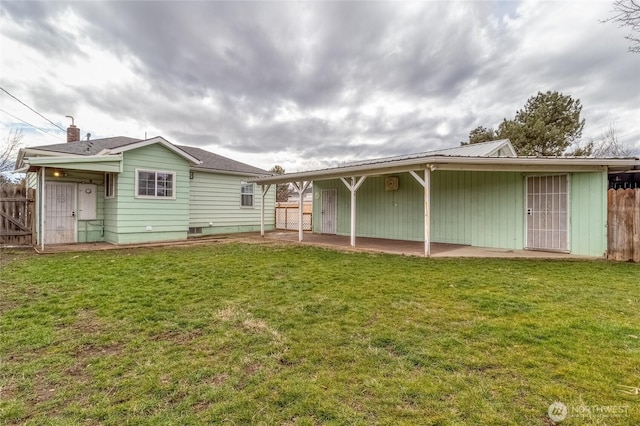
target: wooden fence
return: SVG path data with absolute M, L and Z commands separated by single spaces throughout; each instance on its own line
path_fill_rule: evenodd
M 640 188 L 633 189 L 608 189 L 607 243 L 608 249 L 607 258 L 612 260 L 640 262 Z
M 35 203 L 34 202 L 35 192 L 32 188 L 28 190 L 21 186 L 8 184 L 0 185 L 0 246 L 11 246 L 32 245 L 34 242 L 33 236 L 34 232 Z

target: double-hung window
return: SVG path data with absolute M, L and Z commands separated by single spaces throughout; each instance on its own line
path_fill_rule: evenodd
M 175 172 L 157 171 L 136 169 L 136 198 L 144 198 L 175 199 L 175 188 L 176 176 Z
M 250 183 L 242 182 L 241 187 L 241 207 L 254 207 L 254 184 Z

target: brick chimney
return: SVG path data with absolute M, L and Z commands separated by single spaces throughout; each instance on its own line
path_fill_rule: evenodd
M 74 125 L 74 119 L 71 115 L 66 117 L 71 118 L 72 122 L 70 126 L 67 129 L 67 143 L 80 141 L 80 129 Z

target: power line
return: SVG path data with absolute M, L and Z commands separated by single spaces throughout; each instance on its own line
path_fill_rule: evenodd
M 42 132 L 58 138 L 60 138 L 60 135 L 56 135 L 36 126 L 8 112 L 3 110 L 4 109 L 0 109 L 0 112 L 4 113 L 10 116 L 15 119 L 20 121 Z
M 0 86 L 0 90 L 1 90 L 28 108 L 35 113 L 59 129 L 64 132 L 65 130 L 58 125 L 53 122 L 31 107 L 23 102 L 19 99 L 10 93 L 5 89 L 1 87 Z

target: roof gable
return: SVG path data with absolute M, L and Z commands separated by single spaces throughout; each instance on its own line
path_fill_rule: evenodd
M 501 139 L 503 140 L 490 141 L 481 143 L 469 144 L 456 147 L 432 151 L 428 152 L 428 154 L 435 155 L 481 157 L 517 157 L 517 153 L 508 139 Z
M 134 141 L 130 143 L 109 149 L 106 149 L 98 153 L 103 155 L 116 154 L 136 149 L 155 144 L 159 144 L 194 164 L 200 164 L 201 162 L 199 159 L 193 156 L 178 146 L 174 145 L 163 138 L 158 136 L 150 139 Z
M 65 157 L 104 157 L 120 155 L 125 152 L 156 144 L 161 145 L 188 161 L 199 170 L 249 176 L 249 175 L 258 176 L 269 175 L 268 171 L 198 148 L 173 144 L 159 136 L 148 139 L 140 139 L 120 136 L 115 137 L 66 143 L 25 148 L 21 149 L 18 155 L 17 167 L 25 166 L 22 159 L 36 156 Z
M 45 155 L 49 154 L 53 156 L 63 155 L 82 156 L 100 156 L 120 154 L 124 152 L 154 144 L 159 144 L 194 164 L 200 164 L 199 160 L 183 150 L 172 144 L 162 137 L 156 137 L 148 139 L 141 139 L 119 136 L 115 137 L 92 140 L 88 140 L 66 143 L 25 148 L 22 150 L 27 157 L 31 154 Z

